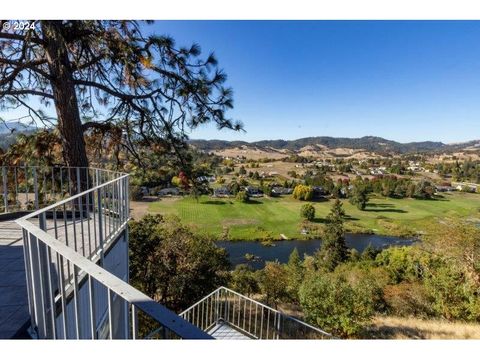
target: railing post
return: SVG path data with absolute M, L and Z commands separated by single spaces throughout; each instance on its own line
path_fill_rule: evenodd
M 109 330 L 109 339 L 113 339 L 114 338 L 113 329 L 113 295 L 111 290 L 109 289 L 111 288 L 107 288 L 107 296 L 108 312 L 108 316 L 109 322 L 108 320 Z
M 23 236 L 23 248 L 25 268 L 26 279 L 27 289 L 27 294 L 29 306 L 30 319 L 31 323 L 31 327 L 34 328 L 36 323 L 35 318 L 36 318 L 35 305 L 34 301 L 35 301 L 34 287 L 33 283 L 33 272 L 31 262 L 32 258 L 31 258 L 29 238 L 29 233 L 24 229 L 22 230 Z
M 281 314 L 279 311 L 277 314 L 278 318 L 277 321 L 277 325 L 276 323 L 277 327 L 276 332 L 277 332 L 276 337 L 276 339 L 280 339 L 280 335 Z
M 224 310 L 225 308 L 224 316 L 223 320 L 228 322 L 228 306 L 229 302 L 228 300 L 226 291 L 224 291 Z
M 38 182 L 37 171 L 36 167 L 33 167 L 34 183 L 34 206 L 37 211 L 39 208 L 39 201 Z
M 102 211 L 102 204 L 101 189 L 98 189 L 97 192 L 98 217 L 99 235 L 100 256 L 101 260 L 101 264 L 103 265 L 104 261 L 104 247 L 103 249 L 104 234 L 102 228 L 103 228 Z
M 95 302 L 94 285 L 92 277 L 88 274 L 88 281 L 89 301 L 90 321 L 90 325 L 91 339 L 95 339 L 96 337 L 96 323 L 95 306 Z
M 217 290 L 215 297 L 215 318 L 214 320 L 215 324 L 218 324 L 219 318 L 219 305 L 220 305 L 219 301 L 220 295 L 219 297 L 220 290 Z
M 8 211 L 8 199 L 7 180 L 7 169 L 4 165 L 4 167 L 2 167 L 3 188 L 3 192 L 4 208 L 5 208 L 4 212 L 7 213 Z
M 132 312 L 132 339 L 137 339 L 138 333 L 138 322 L 137 311 L 136 306 L 132 304 L 131 310 Z
M 15 185 L 14 200 L 15 205 L 17 205 L 18 197 L 18 182 L 17 171 L 17 167 L 14 167 L 14 181 Z

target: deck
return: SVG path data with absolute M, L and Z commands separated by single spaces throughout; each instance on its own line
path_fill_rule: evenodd
M 208 331 L 208 334 L 212 336 L 218 340 L 251 340 L 252 338 L 233 328 L 227 323 L 222 323 L 215 325 L 212 329 Z
M 28 302 L 25 271 L 24 264 L 23 245 L 22 232 L 19 226 L 13 221 L 4 221 L 0 223 L 0 339 L 21 338 L 26 337 L 26 328 L 30 318 L 28 310 Z
M 0 221 L 0 339 L 23 338 L 27 336 L 26 329 L 30 320 L 24 260 L 22 230 L 12 219 L 7 221 Z M 97 213 L 86 221 L 73 223 L 72 219 L 59 221 L 55 228 L 53 220 L 48 219 L 46 225 L 46 231 L 52 235 L 56 233 L 59 240 L 83 254 L 95 254 L 100 246 L 99 240 L 100 236 L 99 231 L 95 225 L 99 221 Z M 66 276 L 71 276 L 73 271 L 70 263 L 66 261 L 64 265 Z M 102 219 L 107 229 L 111 227 L 112 219 L 104 215 Z M 86 241 L 85 238 L 93 238 L 93 241 Z M 72 239 L 80 238 L 78 242 Z M 87 236 L 87 232 L 93 236 Z M 76 238 L 74 234 L 78 234 Z

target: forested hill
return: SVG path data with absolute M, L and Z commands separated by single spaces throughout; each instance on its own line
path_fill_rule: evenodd
M 393 152 L 398 153 L 425 152 L 441 150 L 445 150 L 454 146 L 452 145 L 447 145 L 441 142 L 435 142 L 429 141 L 419 142 L 401 143 L 379 137 L 370 136 L 366 136 L 361 138 L 346 138 L 324 137 L 311 137 L 294 140 L 266 140 L 249 143 L 242 141 L 206 140 L 190 140 L 191 144 L 198 148 L 206 151 L 210 151 L 242 146 L 252 146 L 262 148 L 286 149 L 293 151 L 297 151 L 306 146 L 325 146 L 332 149 L 337 148 L 360 149 L 375 152 Z

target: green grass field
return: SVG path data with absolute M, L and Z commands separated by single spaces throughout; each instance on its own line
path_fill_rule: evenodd
M 234 240 L 254 240 L 263 239 L 268 235 L 279 239 L 281 233 L 290 238 L 301 239 L 300 229 L 301 219 L 299 213 L 303 203 L 290 197 L 280 198 L 264 198 L 256 199 L 249 203 L 241 203 L 233 199 L 218 199 L 202 196 L 198 200 L 191 198 L 164 199 L 150 204 L 148 208 L 149 213 L 172 214 L 177 215 L 183 222 L 189 225 L 196 231 L 223 238 L 228 231 L 228 238 Z M 480 194 L 453 193 L 436 200 L 395 199 L 374 197 L 370 199 L 366 211 L 360 211 L 345 200 L 343 202 L 345 211 L 348 218 L 346 225 L 349 232 L 371 232 L 387 235 L 408 236 L 425 230 L 428 225 L 447 217 L 459 217 L 470 220 L 480 222 Z M 329 210 L 333 200 L 321 202 L 313 202 L 316 209 L 316 217 L 315 222 L 321 224 Z

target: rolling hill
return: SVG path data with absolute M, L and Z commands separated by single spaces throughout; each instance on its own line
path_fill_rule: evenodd
M 387 154 L 391 153 L 400 154 L 427 152 L 445 152 L 459 150 L 468 148 L 480 150 L 480 140 L 471 141 L 466 143 L 456 144 L 445 144 L 441 142 L 426 141 L 418 142 L 402 143 L 373 136 L 367 136 L 359 138 L 338 138 L 321 136 L 323 137 L 310 137 L 293 140 L 265 140 L 253 142 L 216 140 L 190 140 L 190 144 L 201 150 L 208 151 L 215 151 L 238 147 L 250 147 L 264 149 L 288 150 L 293 152 L 297 152 L 306 147 L 314 147 L 334 149 L 341 148 L 359 150 L 363 150 L 380 154 Z

